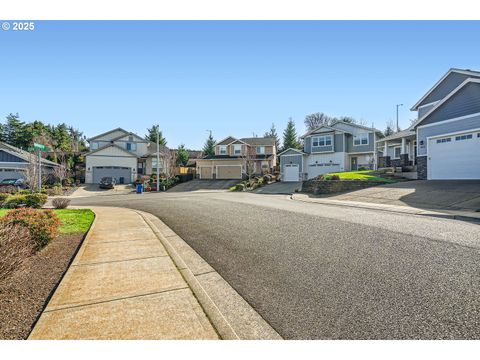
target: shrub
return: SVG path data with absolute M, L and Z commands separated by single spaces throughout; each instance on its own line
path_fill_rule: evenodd
M 70 203 L 70 199 L 64 198 L 55 198 L 52 200 L 52 204 L 54 208 L 59 209 L 64 209 L 68 207 Z
M 4 186 L 0 187 L 0 193 L 2 193 L 13 194 L 18 192 L 18 188 L 16 186 L 10 185 L 6 185 L 8 186 Z
M 72 186 L 74 183 L 74 179 L 70 177 L 63 179 L 62 184 L 64 186 Z
M 235 186 L 235 191 L 244 191 L 245 189 L 245 184 L 241 183 L 237 184 Z
M 339 175 L 332 175 L 330 179 L 331 180 L 339 181 L 340 179 Z
M 31 194 L 32 192 L 32 190 L 28 189 L 24 189 L 19 191 L 18 190 L 18 194 L 27 195 L 27 194 Z
M 14 209 L 20 206 L 26 206 L 26 196 L 28 195 L 20 194 L 14 194 L 16 195 L 11 195 L 7 197 L 4 201 L 2 207 L 10 209 Z
M 60 186 L 56 185 L 51 188 L 47 189 L 46 190 L 46 194 L 50 196 L 54 196 L 63 195 L 63 188 Z
M 8 193 L 0 193 L 0 205 L 2 205 L 5 200 L 10 196 Z
M 38 193 L 33 193 L 25 195 L 26 199 L 26 204 L 28 207 L 37 208 L 41 208 L 47 201 L 48 197 L 46 194 Z
M 19 225 L 0 225 L 0 282 L 6 279 L 23 261 L 25 259 L 34 253 L 35 245 L 32 239 L 29 231 L 26 227 Z
M 40 249 L 47 245 L 52 239 L 58 235 L 58 229 L 61 223 L 60 220 L 52 210 L 37 210 L 29 208 L 23 208 L 10 211 L 4 217 L 0 219 L 0 225 L 9 226 L 19 225 L 25 227 L 29 230 L 31 238 L 37 249 Z
M 366 167 L 362 166 L 361 165 L 358 169 L 358 171 L 364 171 L 368 170 Z

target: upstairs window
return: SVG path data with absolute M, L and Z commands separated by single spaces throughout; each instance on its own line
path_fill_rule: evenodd
M 99 142 L 92 142 L 90 145 L 90 149 L 93 150 L 99 149 L 98 148 L 99 144 L 97 143 Z
M 263 146 L 257 146 L 256 149 L 256 153 L 259 154 L 265 154 L 265 147 Z
M 220 145 L 219 148 L 219 154 L 222 155 L 226 155 L 227 153 L 227 146 L 225 145 Z
M 324 135 L 326 136 L 321 136 L 313 137 L 312 140 L 312 145 L 313 147 L 326 146 L 331 146 L 332 144 L 332 136 L 330 135 Z
M 369 138 L 368 133 L 361 133 L 354 137 L 354 145 L 357 146 L 364 145 L 368 145 L 369 141 Z
M 136 151 L 136 143 L 126 143 L 126 149 L 129 151 Z
M 241 153 L 241 146 L 243 145 L 239 144 L 235 144 L 233 145 L 234 151 L 234 155 L 240 155 Z

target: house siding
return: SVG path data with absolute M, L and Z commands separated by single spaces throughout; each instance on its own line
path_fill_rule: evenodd
M 429 116 L 424 120 L 422 121 L 420 125 L 425 125 L 440 122 L 449 119 L 463 116 L 480 112 L 480 84 L 472 83 L 468 84 L 443 104 Z
M 480 115 L 456 121 L 448 122 L 441 122 L 436 125 L 432 126 L 425 127 L 419 126 L 417 129 L 417 140 L 418 150 L 417 156 L 423 156 L 427 154 L 427 137 L 457 132 L 460 131 L 467 131 L 480 128 Z M 423 146 L 421 143 L 423 140 Z
M 287 151 L 286 153 L 281 155 L 280 158 L 280 162 L 281 172 L 283 175 L 284 171 L 284 165 L 287 164 L 298 164 L 299 166 L 299 172 L 302 173 L 303 171 L 303 155 L 295 152 L 293 151 Z
M 346 135 L 346 141 L 346 151 L 349 153 L 371 152 L 375 151 L 374 150 L 375 145 L 374 141 L 375 141 L 374 137 L 374 133 L 369 133 L 369 143 L 368 145 L 364 145 L 354 146 L 353 143 L 353 136 Z
M 319 133 L 305 138 L 305 143 L 304 150 L 307 154 L 308 153 L 331 152 L 336 151 L 337 147 L 341 147 L 341 149 L 337 151 L 344 151 L 343 150 L 343 137 L 341 140 L 342 134 L 326 133 Z M 326 135 L 332 135 L 332 141 L 333 141 L 332 145 L 328 146 L 312 146 L 312 138 L 315 137 L 319 136 L 323 136 Z M 337 141 L 340 141 L 341 143 L 337 145 L 336 144 Z
M 426 104 L 440 100 L 444 98 L 457 87 L 468 78 L 479 78 L 476 76 L 463 74 L 452 72 L 441 84 L 418 105 Z
M 24 163 L 26 162 L 22 159 L 9 153 L 2 150 L 0 150 L 0 162 L 13 162 Z
M 425 114 L 429 112 L 438 102 L 438 101 L 435 102 L 429 105 L 425 106 L 422 107 L 418 109 L 418 119 L 422 118 Z

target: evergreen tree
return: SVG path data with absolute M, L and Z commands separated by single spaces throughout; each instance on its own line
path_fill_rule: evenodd
M 206 156 L 214 156 L 215 154 L 215 146 L 216 142 L 213 137 L 211 132 L 211 130 L 208 138 L 203 148 L 203 155 Z
M 10 113 L 6 118 L 7 119 L 6 123 L 3 127 L 2 137 L 5 142 L 9 144 L 23 149 L 27 149 L 29 145 L 28 142 L 28 136 L 27 136 L 25 123 L 21 121 L 18 113 L 14 114 Z
M 159 125 L 153 125 L 152 127 L 147 129 L 148 133 L 145 137 L 146 139 L 147 140 L 156 144 L 157 142 L 157 133 L 158 131 L 159 143 L 159 144 L 164 146 L 168 145 L 166 140 L 163 136 L 162 132 L 159 128 Z
M 384 133 L 385 137 L 389 136 L 395 133 L 395 132 L 392 127 L 391 125 L 387 124 L 387 126 L 385 130 L 384 129 Z
M 186 166 L 188 162 L 189 158 L 189 154 L 184 145 L 182 144 L 181 144 L 178 149 L 177 154 L 177 166 Z
M 272 125 L 269 131 L 264 134 L 264 137 L 270 137 L 275 138 L 275 144 L 277 151 L 280 149 L 280 140 L 276 131 L 276 129 L 274 123 L 272 123 Z
M 291 148 L 297 149 L 301 149 L 301 143 L 299 142 L 295 127 L 295 125 L 291 117 L 289 120 L 287 124 L 287 126 L 283 133 L 283 150 L 285 150 Z

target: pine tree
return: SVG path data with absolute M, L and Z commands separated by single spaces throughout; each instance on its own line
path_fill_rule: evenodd
M 177 156 L 177 166 L 186 166 L 188 162 L 189 158 L 189 152 L 186 150 L 184 145 L 182 144 L 178 147 Z
M 208 138 L 203 148 L 203 155 L 206 156 L 214 156 L 215 154 L 215 146 L 216 142 L 213 137 L 211 132 L 211 130 Z
M 301 145 L 298 139 L 294 123 L 291 117 L 289 120 L 287 126 L 283 133 L 283 150 L 285 150 L 291 148 L 297 149 L 301 149 Z
M 23 149 L 27 149 L 28 145 L 28 140 L 25 123 L 20 120 L 18 113 L 14 114 L 10 113 L 6 118 L 7 119 L 6 123 L 3 127 L 2 139 L 9 144 Z
M 162 132 L 159 128 L 159 125 L 153 125 L 152 127 L 147 129 L 148 133 L 145 137 L 145 139 L 156 144 L 157 142 L 157 133 L 158 131 L 159 143 L 159 144 L 164 146 L 168 145 L 166 140 L 163 136 Z
M 277 151 L 280 149 L 280 140 L 276 131 L 276 129 L 274 123 L 272 123 L 272 125 L 269 131 L 264 134 L 264 137 L 270 137 L 275 138 L 275 144 Z

